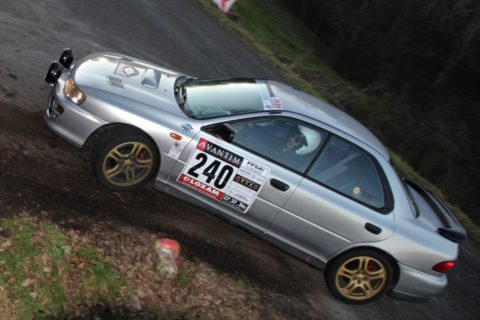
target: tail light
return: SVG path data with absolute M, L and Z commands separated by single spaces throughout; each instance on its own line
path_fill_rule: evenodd
M 433 270 L 438 272 L 441 273 L 446 273 L 452 269 L 455 265 L 455 262 L 453 261 L 447 261 L 439 263 L 432 267 Z

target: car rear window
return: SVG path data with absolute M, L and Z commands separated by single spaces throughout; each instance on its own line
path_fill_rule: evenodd
M 311 178 L 328 187 L 351 198 L 368 205 L 377 208 L 383 208 L 385 205 L 385 197 L 381 178 L 374 162 L 371 157 L 362 149 L 333 135 L 318 158 L 314 163 L 307 174 Z
M 252 112 L 263 111 L 264 109 L 261 92 L 255 80 L 245 79 L 234 80 L 230 79 L 228 80 L 190 80 L 186 86 L 186 100 L 184 105 L 184 109 L 188 116 L 197 119 L 202 119 L 218 117 Z

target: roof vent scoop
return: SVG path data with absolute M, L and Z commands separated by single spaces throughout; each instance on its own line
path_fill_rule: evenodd
M 161 74 L 159 71 L 152 69 L 147 69 L 144 74 L 142 81 L 142 85 L 146 87 L 154 89 L 158 88 L 160 80 Z

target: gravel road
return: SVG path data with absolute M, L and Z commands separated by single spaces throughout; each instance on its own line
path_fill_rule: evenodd
M 56 59 L 63 48 L 70 47 L 78 57 L 94 51 L 114 51 L 145 59 L 197 77 L 260 77 L 282 80 L 280 75 L 208 16 L 191 0 L 120 0 L 116 1 L 70 0 L 2 0 L 0 7 L 0 145 L 5 151 L 0 156 L 0 207 L 5 209 L 36 204 L 50 209 L 75 210 L 90 216 L 110 216 L 132 225 L 170 233 L 182 241 L 190 257 L 203 260 L 222 272 L 239 273 L 277 296 L 270 302 L 278 305 L 288 319 L 480 319 L 480 249 L 469 242 L 462 246 L 460 263 L 450 274 L 450 284 L 442 295 L 423 304 L 413 303 L 387 298 L 366 306 L 349 306 L 334 300 L 327 291 L 322 273 L 216 218 L 200 210 L 148 188 L 126 194 L 120 198 L 99 186 L 90 173 L 85 156 L 54 136 L 43 127 L 42 116 L 48 92 L 43 76 L 51 60 Z

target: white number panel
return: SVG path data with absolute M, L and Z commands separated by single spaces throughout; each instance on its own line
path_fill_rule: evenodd
M 179 182 L 209 197 L 217 200 L 241 212 L 246 213 L 258 194 L 271 169 L 236 154 L 209 141 L 205 138 L 200 138 L 198 143 L 187 164 L 177 180 Z

